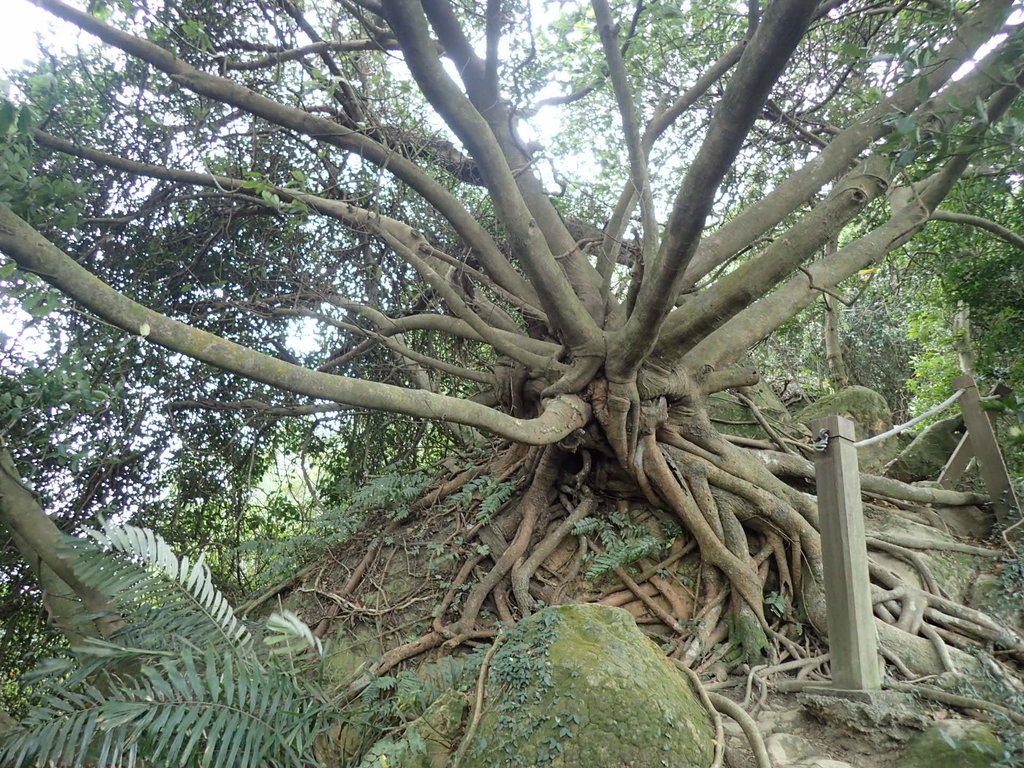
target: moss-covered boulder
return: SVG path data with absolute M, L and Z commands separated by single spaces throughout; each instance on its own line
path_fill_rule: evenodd
M 482 768 L 548 766 L 585 766 L 589 768 L 651 767 L 680 768 L 706 768 L 713 756 L 713 729 L 708 715 L 688 681 L 649 639 L 640 633 L 629 613 L 621 609 L 595 605 L 573 605 L 546 608 L 521 623 L 507 635 L 491 663 L 487 681 L 484 714 L 468 748 L 461 768 Z
M 989 768 L 1004 757 L 1004 747 L 988 726 L 975 721 L 961 720 L 937 721 L 911 742 L 900 764 L 902 768 Z
M 830 415 L 837 414 L 853 420 L 856 426 L 856 439 L 861 440 L 884 432 L 892 427 L 891 410 L 883 397 L 873 390 L 860 386 L 852 386 L 821 398 L 800 411 L 796 417 L 799 422 L 807 426 L 816 419 Z M 892 437 L 877 444 L 858 450 L 860 470 L 871 473 L 877 473 L 900 452 L 899 439 Z
M 716 428 L 722 433 L 742 437 L 765 440 L 768 436 L 746 406 L 742 403 L 729 391 L 713 393 L 706 401 L 708 414 Z M 778 426 L 794 424 L 793 417 L 772 390 L 770 386 L 761 380 L 755 385 L 743 388 L 743 392 L 771 424 Z
M 905 482 L 911 482 L 936 478 L 959 443 L 964 431 L 962 416 L 955 416 L 932 424 L 920 433 L 886 468 L 886 475 Z

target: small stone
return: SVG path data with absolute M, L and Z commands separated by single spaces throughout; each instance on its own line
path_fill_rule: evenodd
M 727 718 L 723 718 L 723 729 L 727 736 L 736 737 L 744 735 L 742 729 L 738 723 Z
M 780 725 L 791 724 L 804 718 L 805 714 L 802 708 L 796 708 L 779 711 L 779 712 L 774 714 L 774 719 L 776 723 Z
M 790 764 L 804 757 L 815 750 L 805 738 L 786 733 L 772 733 L 765 740 L 765 746 L 769 756 L 774 763 L 781 765 Z

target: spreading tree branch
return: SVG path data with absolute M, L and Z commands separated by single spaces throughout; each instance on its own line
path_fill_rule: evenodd
M 927 104 L 928 98 L 949 79 L 980 45 L 989 40 L 1005 19 L 1012 0 L 982 0 L 934 59 L 936 63 L 895 90 L 892 95 L 853 120 L 851 124 L 832 139 L 823 151 L 795 172 L 763 198 L 749 206 L 717 231 L 703 238 L 679 285 L 680 290 L 687 290 L 750 243 L 769 231 L 834 178 L 848 169 L 864 149 L 893 130 L 893 116 L 909 114 L 921 108 L 920 122 L 943 110 L 944 106 Z M 942 104 L 949 105 L 950 95 L 962 104 L 973 103 L 973 97 L 959 91 L 976 90 L 982 77 L 989 85 L 988 94 L 997 87 L 987 75 L 983 64 L 942 97 Z
M 963 142 L 964 150 L 950 158 L 939 171 L 914 186 L 914 192 L 892 215 L 888 221 L 835 252 L 801 270 L 802 274 L 791 279 L 767 297 L 755 303 L 705 338 L 682 358 L 689 367 L 720 367 L 732 363 L 751 346 L 810 304 L 819 293 L 829 291 L 861 269 L 879 261 L 908 240 L 928 223 L 934 210 L 942 201 L 967 167 L 973 153 L 978 149 L 987 129 L 1003 115 L 1020 93 L 1020 85 L 1005 86 L 988 101 L 988 121 L 977 121 Z
M 1024 237 L 1001 225 L 989 219 L 973 215 L 937 209 L 932 213 L 931 220 L 967 225 L 987 231 L 1009 244 L 1024 251 Z
M 682 275 L 694 252 L 718 188 L 727 170 L 731 166 L 773 86 L 805 32 L 817 4 L 814 0 L 778 0 L 770 5 L 742 56 L 710 123 L 706 136 L 677 194 L 657 259 L 645 272 L 634 310 L 623 328 L 610 341 L 609 378 L 619 381 L 631 379 L 656 342 L 658 332 L 678 293 Z
M 430 285 L 442 295 L 455 315 L 467 323 L 479 337 L 499 351 L 539 372 L 559 367 L 548 357 L 528 351 L 519 345 L 519 340 L 530 346 L 530 340 L 507 330 L 500 332 L 476 313 L 440 272 L 430 267 L 426 260 L 439 252 L 427 244 L 421 233 L 404 223 L 343 201 L 334 200 L 287 188 L 267 185 L 281 200 L 301 202 L 312 210 L 342 222 L 356 230 L 377 234 L 413 266 Z M 141 163 L 80 146 L 37 129 L 32 134 L 42 145 L 114 168 L 136 174 L 173 181 L 215 188 L 222 192 L 245 195 L 245 181 L 220 175 L 187 171 Z M 423 259 L 416 253 L 421 249 L 426 251 Z
M 534 419 L 518 419 L 472 402 L 442 395 L 313 371 L 259 352 L 167 317 L 132 300 L 107 285 L 52 244 L 4 205 L 0 205 L 0 250 L 12 257 L 22 269 L 36 274 L 111 324 L 172 350 L 222 369 L 280 389 L 315 398 L 389 412 L 468 425 L 520 442 L 532 444 L 548 444 L 557 442 L 583 425 L 588 417 L 588 407 L 577 397 L 564 396 L 548 402 L 542 414 Z
M 587 350 L 603 349 L 602 335 L 589 309 L 581 302 L 570 281 L 557 262 L 546 237 L 522 195 L 515 175 L 489 123 L 470 99 L 462 93 L 444 69 L 432 46 L 425 16 L 417 0 L 389 0 L 385 5 L 388 20 L 401 46 L 408 66 L 425 96 L 458 136 L 476 162 L 500 220 L 508 232 L 514 253 L 519 259 L 551 320 L 571 348 Z M 449 32 L 449 27 L 458 26 L 449 13 L 439 13 L 446 7 L 444 3 L 431 3 L 444 23 L 436 21 L 443 41 L 461 35 L 461 29 Z M 478 58 L 467 56 L 464 63 L 463 78 L 470 81 L 472 70 L 481 67 Z
M 108 636 L 124 625 L 123 621 L 109 597 L 84 584 L 75 572 L 74 563 L 61 553 L 63 535 L 51 518 L 46 514 L 22 479 L 6 446 L 0 440 L 0 522 L 11 534 L 14 544 L 30 567 L 44 591 L 44 602 L 52 624 L 72 640 L 85 636 Z
M 649 154 L 642 145 L 639 129 L 639 122 L 632 89 L 629 82 L 622 53 L 618 43 L 618 25 L 614 23 L 606 0 L 591 0 L 621 121 L 623 134 L 629 161 L 631 190 L 627 193 L 630 200 L 638 197 L 640 206 L 642 247 L 640 256 L 645 264 L 652 261 L 658 245 L 658 235 L 653 196 L 647 159 Z M 621 232 L 621 223 L 618 234 L 613 238 L 606 238 L 604 245 L 605 268 L 603 272 L 603 291 L 608 292 L 610 285 L 611 269 L 607 266 L 614 250 L 618 249 L 617 241 Z
M 656 348 L 659 357 L 670 358 L 677 357 L 748 306 L 830 241 L 873 200 L 886 191 L 889 181 L 888 162 L 876 155 L 839 183 L 831 194 L 798 222 L 761 252 L 731 272 L 718 279 L 712 286 L 689 301 L 671 315 Z

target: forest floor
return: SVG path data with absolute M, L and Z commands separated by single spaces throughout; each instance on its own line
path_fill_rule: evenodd
M 953 742 L 959 735 L 978 727 L 978 722 L 965 718 L 954 710 L 904 694 L 883 691 L 874 702 L 851 700 L 829 695 L 771 692 L 755 715 L 773 766 L 777 768 L 894 768 L 907 765 L 907 745 L 933 724 L 941 723 Z M 754 757 L 740 728 L 727 718 L 723 718 L 726 735 L 726 765 L 730 768 L 756 768 Z M 742 700 L 742 692 L 729 697 Z M 931 763 L 937 768 L 945 763 Z

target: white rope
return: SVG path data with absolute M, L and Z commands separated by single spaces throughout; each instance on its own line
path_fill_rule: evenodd
M 922 421 L 936 414 L 950 406 L 960 398 L 965 390 L 961 388 L 944 401 L 926 412 L 901 425 L 896 426 L 885 432 L 855 443 L 854 447 L 861 448 L 873 445 L 900 433 L 916 425 Z

